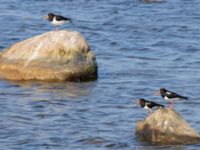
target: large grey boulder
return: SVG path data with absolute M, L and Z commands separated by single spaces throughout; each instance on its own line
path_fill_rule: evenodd
M 84 80 L 97 79 L 97 72 L 98 68 L 95 56 L 87 43 L 85 39 L 80 33 L 73 31 L 59 30 L 61 31 L 53 31 L 42 34 L 25 40 L 17 43 L 6 49 L 0 54 L 0 76 L 7 79 L 12 80 L 28 80 L 63 81 L 80 80 Z
M 200 134 L 191 127 L 179 114 L 172 109 L 168 108 L 167 109 L 161 108 L 148 117 L 144 120 L 137 123 L 136 129 L 136 133 L 139 138 L 143 139 L 155 144 L 167 145 L 176 144 L 187 144 L 200 143 Z

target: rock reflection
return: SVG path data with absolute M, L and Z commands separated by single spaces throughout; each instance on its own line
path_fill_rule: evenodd
M 24 88 L 30 88 L 35 92 L 41 93 L 45 93 L 50 95 L 54 95 L 50 97 L 57 98 L 55 97 L 61 98 L 65 97 L 72 98 L 77 98 L 90 95 L 91 92 L 94 87 L 95 87 L 96 83 L 95 81 L 85 82 L 45 82 L 39 81 L 35 82 L 31 81 L 20 81 L 14 82 L 12 81 L 11 83 Z

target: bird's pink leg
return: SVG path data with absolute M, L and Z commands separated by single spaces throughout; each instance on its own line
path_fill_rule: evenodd
M 149 111 L 148 112 L 148 117 L 151 116 L 152 112 L 151 110 Z
M 172 101 L 172 110 L 174 107 L 174 101 Z
M 170 108 L 174 109 L 172 108 L 174 108 L 173 101 L 173 99 L 170 103 Z

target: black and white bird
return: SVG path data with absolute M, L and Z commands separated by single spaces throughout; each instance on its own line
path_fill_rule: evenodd
M 56 15 L 52 13 L 48 13 L 48 16 L 46 16 L 42 19 L 47 20 L 51 23 L 51 24 L 58 27 L 66 23 L 72 22 L 71 21 L 71 19 L 69 18 L 58 15 Z
M 155 95 L 159 95 L 164 99 L 170 101 L 170 108 L 173 108 L 174 106 L 174 102 L 175 100 L 186 99 L 187 101 L 188 97 L 182 96 L 174 92 L 168 90 L 164 88 L 160 88 L 158 92 L 155 93 Z
M 140 98 L 140 100 L 139 98 L 137 102 L 141 107 L 142 108 L 143 108 L 147 110 L 149 115 L 151 115 L 152 111 L 152 108 L 155 107 L 160 108 L 164 108 L 164 105 L 162 105 L 152 101 L 146 100 L 144 98 Z

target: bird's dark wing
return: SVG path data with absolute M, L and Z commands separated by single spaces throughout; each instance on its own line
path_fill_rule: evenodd
M 185 99 L 189 99 L 187 97 L 183 96 L 180 95 L 174 92 L 168 91 L 167 90 L 166 95 L 167 97 L 171 99 L 176 98 Z
M 181 96 L 173 92 L 169 91 L 168 91 L 165 93 L 168 98 L 172 99 L 173 98 L 177 98 Z
M 57 15 L 56 18 L 57 21 L 63 21 L 61 20 L 67 21 L 71 21 L 71 19 L 69 18 Z
M 147 105 L 149 108 L 158 107 L 163 107 L 164 109 L 164 106 L 155 102 L 149 101 L 148 100 Z

